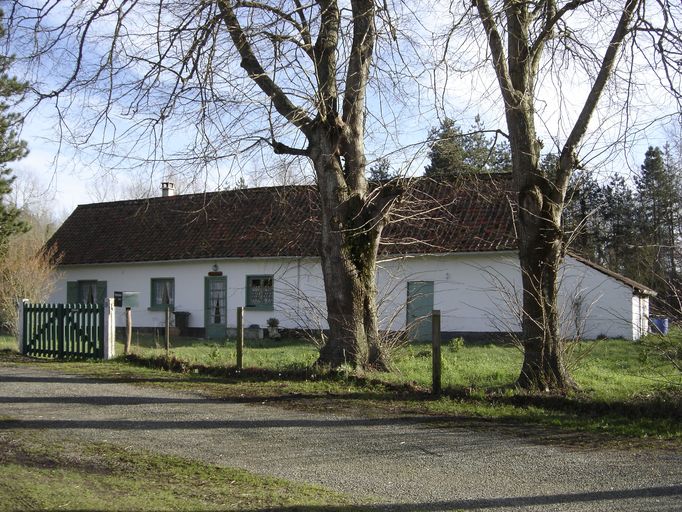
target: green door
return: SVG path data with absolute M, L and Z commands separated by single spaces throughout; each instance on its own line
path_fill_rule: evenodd
M 207 339 L 222 339 L 226 338 L 227 319 L 227 280 L 226 276 L 207 276 L 205 279 L 205 313 L 204 322 Z
M 407 283 L 407 329 L 410 340 L 415 341 L 431 341 L 432 337 L 432 321 L 431 316 L 434 306 L 434 285 L 433 281 L 413 281 Z

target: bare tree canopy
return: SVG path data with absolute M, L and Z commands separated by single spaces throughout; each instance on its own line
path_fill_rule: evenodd
M 643 83 L 653 80 L 668 91 L 679 113 L 682 45 L 678 23 L 682 20 L 682 7 L 679 2 L 635 0 L 612 1 L 584 0 L 555 1 L 477 0 L 462 5 L 448 37 L 471 35 L 486 51 L 485 60 L 493 72 L 503 104 L 512 158 L 512 167 L 519 208 L 517 226 L 523 285 L 523 305 L 521 314 L 525 357 L 518 383 L 524 387 L 546 390 L 568 388 L 575 385 L 563 362 L 563 347 L 559 332 L 557 300 L 559 268 L 566 248 L 563 242 L 561 218 L 570 177 L 583 164 L 580 155 L 584 141 L 600 105 L 618 106 L 622 131 L 627 128 L 629 106 Z M 546 150 L 559 154 L 553 166 L 542 165 L 543 147 L 547 141 L 552 144 Z M 540 140 L 540 131 L 552 133 L 549 141 Z M 446 56 L 454 61 L 461 57 L 454 52 Z M 577 84 L 576 76 L 585 83 Z
M 182 0 L 138 0 L 69 2 L 62 0 L 27 2 L 14 2 L 8 16 L 12 44 L 31 73 L 34 95 L 57 108 L 64 136 L 78 145 L 97 148 L 111 167 L 118 158 L 173 167 L 174 171 L 222 165 L 229 157 L 266 145 L 276 154 L 307 158 L 313 170 L 319 189 L 322 223 L 321 261 L 325 282 L 330 338 L 321 351 L 320 363 L 339 365 L 344 363 L 386 365 L 379 346 L 376 308 L 375 262 L 381 233 L 400 190 L 392 185 L 369 190 L 366 178 L 366 139 L 388 140 L 395 131 L 404 99 L 419 98 L 420 77 L 415 75 L 418 61 L 419 25 L 410 5 L 394 2 L 320 0 L 306 4 L 298 0 L 186 2 Z M 418 29 L 406 35 L 411 23 Z

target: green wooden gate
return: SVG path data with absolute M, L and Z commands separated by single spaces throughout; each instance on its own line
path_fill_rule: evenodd
M 31 356 L 54 358 L 90 358 L 105 359 L 104 322 L 104 307 L 100 304 L 33 304 L 25 303 L 23 309 L 22 352 Z

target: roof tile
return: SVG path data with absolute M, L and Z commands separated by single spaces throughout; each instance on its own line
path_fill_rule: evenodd
M 319 198 L 315 186 L 285 186 L 260 188 L 92 204 L 78 206 L 48 242 L 47 246 L 57 246 L 63 265 L 196 259 L 273 257 L 282 256 L 317 256 L 319 240 Z M 385 254 L 471 252 L 515 249 L 516 245 L 513 226 L 511 183 L 509 175 L 485 175 L 481 176 L 463 176 L 452 182 L 438 182 L 424 178 L 413 180 L 391 215 L 391 223 L 384 229 L 381 252 Z

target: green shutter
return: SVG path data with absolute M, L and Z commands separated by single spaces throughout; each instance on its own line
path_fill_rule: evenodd
M 97 291 L 96 303 L 101 304 L 103 303 L 107 293 L 107 282 L 105 281 L 97 281 L 96 287 Z
M 79 294 L 78 287 L 78 281 L 67 281 L 67 295 L 66 302 L 70 304 L 78 303 L 79 300 L 78 295 Z

